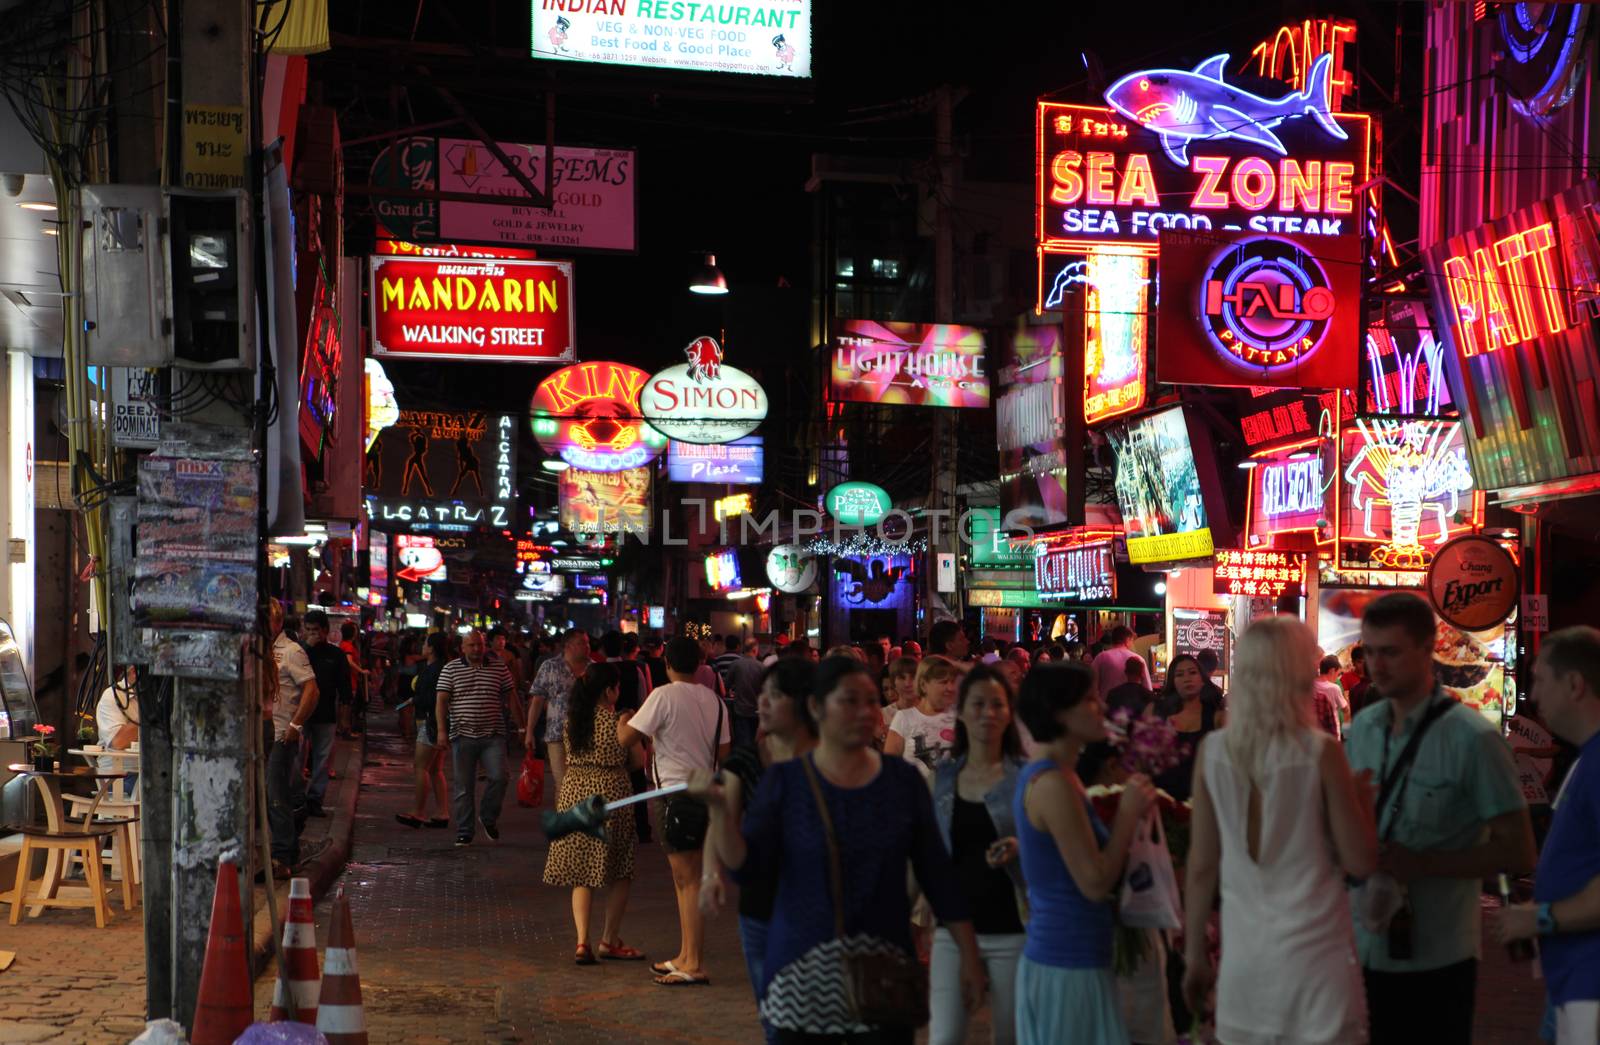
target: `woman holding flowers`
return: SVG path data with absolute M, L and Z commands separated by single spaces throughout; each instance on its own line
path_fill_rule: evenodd
M 1174 657 L 1167 670 L 1165 685 L 1157 706 L 1176 731 L 1187 752 L 1175 765 L 1155 778 L 1156 785 L 1180 802 L 1188 801 L 1191 796 L 1196 751 L 1205 736 L 1224 724 L 1225 716 L 1202 699 L 1205 689 L 1206 679 L 1197 659 L 1188 653 Z
M 1096 815 L 1074 770 L 1085 745 L 1107 739 L 1103 707 L 1095 693 L 1093 674 L 1083 665 L 1054 662 L 1035 666 L 1025 680 L 1018 702 L 1019 715 L 1040 747 L 1041 758 L 1021 770 L 1014 806 L 1022 872 L 1026 881 L 1030 913 L 1023 953 L 1017 970 L 1016 1039 L 1022 1045 L 1052 1045 L 1069 1041 L 1079 1045 L 1127 1045 L 1130 1039 L 1121 1014 L 1112 967 L 1113 920 L 1111 906 L 1136 828 L 1156 794 L 1149 778 L 1139 773 L 1128 779 L 1109 832 Z
M 1361 967 L 1357 963 L 1345 876 L 1366 877 L 1376 868 L 1377 850 L 1370 780 L 1353 778 L 1339 743 L 1318 730 L 1310 720 L 1317 647 L 1311 631 L 1297 619 L 1281 615 L 1250 627 L 1236 647 L 1230 723 L 1201 744 L 1194 777 L 1194 810 L 1188 855 L 1185 997 L 1192 1010 L 1201 1011 L 1214 981 L 1217 988 L 1216 1023 L 1218 1038 L 1229 1045 L 1351 1045 L 1369 1040 Z M 1206 949 L 1206 925 L 1221 885 L 1221 973 L 1213 972 Z

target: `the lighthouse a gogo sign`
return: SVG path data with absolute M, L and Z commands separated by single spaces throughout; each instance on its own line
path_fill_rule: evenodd
M 767 416 L 768 400 L 763 389 L 749 374 L 723 363 L 723 349 L 713 337 L 699 337 L 685 349 L 686 363 L 672 366 L 651 376 L 640 391 L 640 410 L 649 425 L 663 435 L 683 443 L 710 444 L 727 443 L 752 433 Z

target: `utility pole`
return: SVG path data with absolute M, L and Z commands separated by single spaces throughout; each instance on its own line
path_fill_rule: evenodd
M 170 708 L 163 721 L 150 721 L 142 733 L 145 810 L 142 844 L 148 1015 L 193 1023 L 219 858 L 229 848 L 250 854 L 254 778 L 252 730 L 260 731 L 256 692 L 245 680 L 229 681 L 174 678 Z M 241 176 L 248 187 L 248 164 L 260 162 L 250 85 L 255 74 L 251 41 L 253 4 L 240 0 L 187 4 L 174 0 L 169 5 L 169 92 L 174 72 L 181 81 L 181 105 L 167 108 L 169 142 L 182 142 L 184 113 L 195 107 L 231 107 L 242 111 L 244 153 L 239 159 Z M 247 440 L 251 419 L 222 403 L 184 419 L 239 428 Z M 173 185 L 181 185 L 188 157 L 179 149 L 171 150 L 180 163 L 168 174 Z M 241 900 L 248 924 L 252 874 L 241 874 Z
M 953 323 L 956 319 L 953 202 L 956 181 L 953 129 L 954 88 L 944 83 L 937 88 L 935 107 L 935 175 L 932 182 L 935 193 L 935 321 L 942 324 Z M 930 517 L 939 534 L 935 542 L 931 526 L 929 534 L 926 606 L 947 598 L 938 592 L 938 554 L 958 551 L 956 503 L 957 449 L 955 441 L 956 429 L 949 409 L 935 409 L 931 459 Z M 959 593 L 949 593 L 949 607 L 958 620 L 961 616 Z

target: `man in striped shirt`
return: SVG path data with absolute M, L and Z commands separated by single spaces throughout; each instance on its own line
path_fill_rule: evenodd
M 490 841 L 499 841 L 498 821 L 507 785 L 505 713 L 514 692 L 514 682 L 502 659 L 487 656 L 487 642 L 482 632 L 474 629 L 462 640 L 462 657 L 447 664 L 437 682 L 437 724 L 447 723 L 454 771 L 452 813 L 457 832 L 456 847 L 471 845 L 474 835 L 476 777 L 481 762 L 487 779 L 476 821 Z

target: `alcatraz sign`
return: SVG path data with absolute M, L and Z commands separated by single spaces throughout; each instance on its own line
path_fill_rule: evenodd
M 1037 239 L 1047 251 L 1072 252 L 1112 243 L 1135 243 L 1153 254 L 1157 235 L 1165 229 L 1232 230 L 1333 236 L 1357 234 L 1358 187 L 1368 179 L 1370 118 L 1362 114 L 1328 113 L 1330 55 L 1314 64 L 1306 90 L 1267 99 L 1225 81 L 1226 55 L 1217 55 L 1191 70 L 1155 69 L 1125 77 L 1106 92 L 1107 107 L 1041 102 L 1038 107 Z

